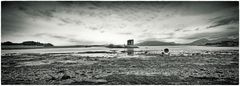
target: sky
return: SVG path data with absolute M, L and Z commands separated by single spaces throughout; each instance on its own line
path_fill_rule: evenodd
M 204 38 L 211 40 L 222 38 L 239 38 L 239 7 L 238 2 L 229 2 L 231 1 L 219 2 L 216 1 L 212 2 L 175 2 L 166 2 L 162 1 L 154 2 L 147 1 L 143 2 L 116 2 L 104 1 L 100 2 L 94 1 L 86 2 L 65 2 L 61 1 L 57 2 L 51 2 L 37 1 L 33 2 L 27 1 L 2 1 L 1 6 L 2 6 L 1 21 L 1 42 L 10 41 L 12 42 L 35 41 L 46 43 L 51 43 L 55 45 L 80 45 L 103 44 L 126 44 L 127 39 L 134 39 L 135 43 L 146 41 L 157 41 L 181 43 L 189 43 L 196 40 Z

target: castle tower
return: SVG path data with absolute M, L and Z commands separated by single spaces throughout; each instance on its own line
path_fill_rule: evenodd
M 129 39 L 128 41 L 127 39 L 127 45 L 134 45 L 134 40 L 133 39 Z

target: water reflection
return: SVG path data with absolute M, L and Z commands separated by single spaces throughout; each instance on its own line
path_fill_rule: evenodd
M 134 55 L 134 48 L 127 48 L 127 55 L 132 56 Z

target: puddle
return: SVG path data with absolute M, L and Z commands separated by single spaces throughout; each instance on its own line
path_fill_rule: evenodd
M 113 54 L 105 53 L 85 53 L 81 54 L 72 54 L 72 56 L 81 56 L 88 57 L 86 56 L 91 57 L 113 57 L 117 56 L 117 54 Z
M 72 64 L 76 64 L 89 65 L 96 63 L 98 62 L 96 61 L 90 61 L 78 60 L 72 61 L 74 60 L 64 60 L 60 61 L 56 61 L 56 63 L 57 63 L 70 64 L 68 63 Z
M 77 63 L 77 61 L 68 60 L 64 60 L 62 61 L 58 61 L 56 62 L 65 63 Z
M 20 63 L 21 64 L 16 67 L 23 66 L 34 66 L 45 65 L 53 63 L 53 61 L 49 60 L 43 60 L 39 61 L 31 61 Z

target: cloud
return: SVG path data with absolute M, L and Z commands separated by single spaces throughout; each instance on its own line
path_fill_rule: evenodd
M 191 39 L 189 40 L 197 39 L 206 38 L 210 39 L 214 39 L 226 37 L 236 37 L 240 34 L 239 33 L 238 27 L 230 27 L 230 30 L 229 28 L 225 28 L 229 30 L 226 30 L 218 32 L 203 32 L 197 33 L 190 35 L 182 37 L 177 37 L 180 39 Z
M 98 30 L 100 28 L 94 27 L 89 27 L 89 29 L 94 30 Z
M 77 25 L 82 24 L 82 21 L 78 20 L 76 20 L 68 18 L 60 18 L 58 19 L 66 24 L 76 24 Z
M 100 2 L 96 1 L 92 2 L 80 2 L 76 1 L 72 2 L 44 2 L 11 2 L 3 1 L 2 6 L 2 35 L 3 41 L 8 39 L 21 41 L 26 39 L 30 40 L 34 39 L 43 41 L 45 40 L 60 44 L 76 44 L 96 42 L 115 43 L 124 43 L 128 39 L 142 40 L 147 39 L 178 42 L 181 38 L 181 42 L 185 42 L 191 39 L 197 39 L 201 37 L 213 38 L 227 36 L 236 36 L 238 31 L 238 11 L 238 2 L 163 2 L 159 1 L 147 2 Z M 43 33 L 32 37 L 26 37 L 32 34 L 36 34 L 38 33 Z M 15 34 L 19 34 L 24 36 L 15 36 Z M 206 29 L 206 27 L 211 28 L 213 29 Z M 75 36 L 69 36 L 69 34 L 73 35 Z M 56 33 L 54 34 L 48 34 L 50 33 Z
M 234 30 L 235 28 L 235 30 L 240 28 L 236 27 L 229 27 L 225 29 L 227 29 Z
M 181 29 L 183 28 L 179 28 L 174 30 L 177 32 L 183 30 Z
M 220 26 L 228 25 L 233 24 L 238 24 L 239 22 L 239 13 L 238 4 L 236 5 L 233 4 L 233 7 L 228 8 L 224 8 L 226 9 L 220 12 L 217 12 L 217 14 L 220 14 L 216 17 L 208 19 L 209 23 L 211 23 L 211 25 L 206 28 L 212 28 Z
M 118 34 L 127 35 L 132 35 L 132 33 L 128 32 L 123 32 Z
M 195 28 L 197 29 L 193 29 L 196 31 L 200 30 L 200 28 Z
M 64 40 L 68 41 L 75 44 L 90 44 L 94 42 L 90 41 L 84 40 L 75 39 L 71 36 L 64 36 L 56 35 L 45 33 L 40 33 L 33 35 L 38 37 L 41 36 L 45 36 L 57 39 Z
M 101 31 L 100 32 L 100 33 L 104 33 L 106 31 L 103 30 Z
M 183 30 L 183 32 L 190 32 L 192 30 Z
M 173 32 L 158 33 L 148 32 L 144 32 L 146 33 L 141 33 L 143 34 L 139 35 L 139 38 L 141 38 L 140 41 L 155 41 L 159 40 L 160 41 L 164 41 L 169 40 L 174 38 L 175 33 Z
M 238 2 L 234 1 L 230 2 L 218 1 L 219 2 L 209 1 L 205 2 L 201 1 L 191 1 L 189 2 L 183 2 L 182 5 L 177 8 L 178 9 L 184 9 L 184 11 L 180 10 L 178 12 L 184 16 L 195 15 L 200 15 L 209 14 L 220 11 L 225 9 L 234 8 L 238 8 Z
M 237 17 L 228 17 L 230 18 L 217 19 L 219 18 L 213 20 L 218 20 L 216 21 L 215 21 L 213 25 L 208 26 L 207 28 L 211 28 L 221 26 L 235 23 L 235 24 L 239 23 L 239 18 Z
M 52 9 L 46 9 L 42 10 L 44 9 L 39 9 L 35 7 L 32 7 L 28 6 L 30 7 L 24 6 L 19 6 L 18 9 L 23 12 L 29 16 L 35 17 L 33 18 L 40 17 L 45 19 L 49 19 L 54 17 L 54 14 L 56 11 L 54 8 L 48 7 Z

